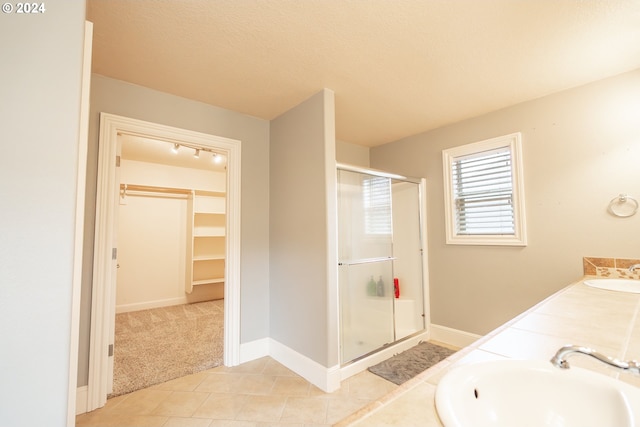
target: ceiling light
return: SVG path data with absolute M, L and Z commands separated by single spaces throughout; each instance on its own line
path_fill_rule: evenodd
M 214 153 L 213 155 L 213 159 L 214 163 L 218 164 L 222 162 L 223 161 L 223 157 L 219 154 L 218 153 Z
M 195 149 L 194 158 L 199 158 L 200 156 L 200 149 L 198 148 Z
M 179 144 L 175 143 L 172 149 L 172 152 L 176 154 L 177 154 L 180 146 Z

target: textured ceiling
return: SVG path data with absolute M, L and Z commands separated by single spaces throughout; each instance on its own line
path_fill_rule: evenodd
M 374 146 L 640 67 L 640 0 L 247 0 L 88 0 L 88 19 L 94 23 L 93 72 L 265 119 L 272 119 L 324 88 L 332 89 L 336 95 L 336 125 L 337 139 L 367 146 Z

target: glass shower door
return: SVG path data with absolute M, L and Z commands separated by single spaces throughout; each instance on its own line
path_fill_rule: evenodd
M 397 285 L 394 303 L 395 337 L 396 341 L 414 334 L 425 329 L 423 263 L 423 256 L 421 234 L 420 199 L 420 191 L 418 183 L 402 181 L 393 181 L 392 186 L 393 214 L 393 243 L 394 265 L 394 279 Z
M 358 358 L 394 341 L 393 263 L 391 179 L 350 171 L 338 170 L 338 237 L 341 335 L 341 362 L 345 363 Z

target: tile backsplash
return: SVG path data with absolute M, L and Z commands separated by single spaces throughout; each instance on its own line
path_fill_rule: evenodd
M 583 267 L 584 275 L 596 276 L 614 278 L 640 279 L 640 270 L 636 270 L 633 274 L 627 270 L 629 267 L 635 264 L 640 264 L 640 259 L 612 258 L 590 257 L 583 257 Z

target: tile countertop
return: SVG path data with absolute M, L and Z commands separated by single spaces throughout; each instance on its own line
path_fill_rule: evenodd
M 334 427 L 401 426 L 442 427 L 437 415 L 434 398 L 438 381 L 451 368 L 469 363 L 507 358 L 549 360 L 561 346 L 568 344 L 587 346 L 607 355 L 621 360 L 640 359 L 640 294 L 607 291 L 586 286 L 581 281 L 594 277 L 586 276 L 581 280 L 566 287 L 500 327 L 404 384 L 391 393 L 338 423 Z M 612 369 L 587 356 L 575 355 L 570 359 L 572 365 L 606 374 L 640 387 L 640 377 Z

